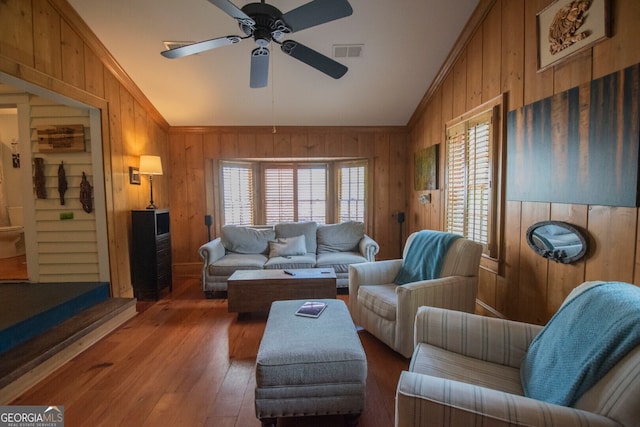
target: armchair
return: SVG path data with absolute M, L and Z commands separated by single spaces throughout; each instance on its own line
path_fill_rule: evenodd
M 408 370 L 401 374 L 396 393 L 396 427 L 460 425 L 506 426 L 639 426 L 640 406 L 637 399 L 640 394 L 640 346 L 632 344 L 629 351 L 611 369 L 603 371 L 600 379 L 591 385 L 568 406 L 526 396 L 521 367 L 536 337 L 541 335 L 542 326 L 431 307 L 420 307 L 415 318 L 415 337 L 416 347 Z M 586 282 L 573 290 L 562 306 L 587 290 L 604 282 Z M 587 353 L 588 344 L 580 344 L 577 349 L 578 358 Z M 556 364 L 562 363 L 547 352 L 543 358 Z M 553 381 L 554 373 L 546 372 L 545 381 Z M 577 335 L 579 327 L 573 326 L 567 333 Z M 600 334 L 589 334 L 595 342 Z M 639 307 L 636 302 L 634 310 L 638 313 Z M 625 331 L 624 336 L 634 335 Z
M 482 249 L 478 243 L 462 238 L 457 239 L 453 242 L 444 256 L 439 276 L 431 280 L 424 280 L 398 285 L 394 282 L 419 232 L 408 236 L 403 253 L 403 259 L 387 260 L 363 264 L 352 264 L 349 268 L 349 308 L 355 324 L 361 326 L 397 352 L 408 358 L 412 355 L 414 346 L 413 337 L 414 320 L 418 307 L 428 305 L 474 313 L 477 291 L 478 268 Z M 432 255 L 424 253 L 425 258 Z

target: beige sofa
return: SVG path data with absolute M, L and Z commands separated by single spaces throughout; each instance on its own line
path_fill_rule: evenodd
M 336 271 L 337 287 L 346 289 L 348 285 L 348 265 L 374 261 L 380 246 L 371 238 L 364 233 L 364 226 L 362 222 L 349 221 L 337 224 L 318 224 L 314 222 L 300 222 L 280 223 L 273 226 L 223 226 L 221 236 L 199 247 L 199 254 L 203 260 L 202 277 L 202 286 L 206 296 L 210 299 L 216 291 L 226 291 L 228 278 L 235 270 L 268 269 L 326 268 L 332 268 Z
M 532 342 L 542 330 L 541 326 L 432 307 L 420 307 L 415 320 L 415 350 L 408 370 L 401 373 L 396 394 L 396 427 L 473 425 L 492 426 L 640 426 L 640 406 L 637 401 L 640 394 L 640 345 L 631 350 L 571 405 L 552 403 L 525 396 L 521 372 L 522 362 L 530 350 Z M 579 295 L 602 282 L 586 282 L 573 290 L 563 305 Z M 611 316 L 615 309 L 613 307 L 603 318 Z M 547 353 L 546 360 L 558 360 Z M 567 333 L 576 334 L 576 328 L 571 328 Z M 579 353 L 588 354 L 586 348 L 581 348 Z M 550 373 L 545 381 L 553 379 L 554 375 Z M 596 340 L 598 334 L 593 334 L 591 339 Z

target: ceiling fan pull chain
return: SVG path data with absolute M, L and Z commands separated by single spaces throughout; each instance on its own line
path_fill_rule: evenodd
M 270 64 L 271 68 L 271 82 L 272 112 L 272 133 L 275 134 L 277 133 L 276 126 L 275 121 L 276 123 L 275 114 L 275 82 L 274 69 L 275 65 L 274 64 L 276 55 L 275 54 L 273 59 L 272 59 Z

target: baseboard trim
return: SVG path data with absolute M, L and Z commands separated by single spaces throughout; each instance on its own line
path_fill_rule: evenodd
M 476 304 L 482 308 L 484 310 L 488 312 L 494 317 L 506 320 L 509 319 L 501 313 L 499 312 L 489 305 L 478 299 L 476 299 Z
M 172 267 L 173 269 L 173 275 L 177 277 L 186 277 L 197 278 L 201 277 L 202 271 L 202 263 L 174 263 Z

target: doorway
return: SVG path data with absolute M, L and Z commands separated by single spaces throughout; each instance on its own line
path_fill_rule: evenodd
M 22 174 L 20 158 L 20 145 L 17 104 L 0 104 L 0 281 L 28 281 L 28 272 L 25 251 L 24 224 L 23 207 Z
M 110 282 L 105 183 L 102 154 L 101 110 L 0 72 L 0 108 L 15 106 L 17 110 L 19 168 L 13 170 L 18 171 L 13 188 L 22 195 L 22 217 L 24 232 L 26 262 L 20 259 L 4 268 L 0 265 L 2 271 L 17 268 L 21 273 L 26 268 L 26 281 L 33 283 L 70 282 Z M 36 136 L 38 128 L 46 129 L 70 125 L 81 125 L 83 129 L 83 145 L 68 151 L 51 149 Z M 84 210 L 79 198 L 80 184 L 84 175 L 91 187 L 93 205 L 90 212 Z M 34 177 L 36 172 L 42 174 L 37 183 Z M 34 167 L 35 159 L 39 159 L 38 168 Z M 0 219 L 5 211 L 0 208 Z M 0 281 L 10 280 L 0 276 Z M 60 193 L 61 187 L 66 195 Z

